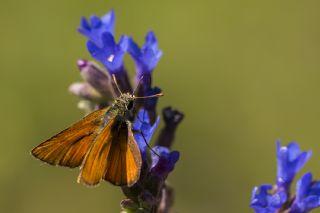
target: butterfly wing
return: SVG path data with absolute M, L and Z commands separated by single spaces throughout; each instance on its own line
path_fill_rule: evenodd
M 109 163 L 105 174 L 104 179 L 116 185 L 123 185 L 132 186 L 139 179 L 142 161 L 141 156 L 140 150 L 136 142 L 131 129 L 131 124 L 127 121 L 120 129 L 121 133 L 112 145 L 111 153 L 110 151 L 108 158 Z
M 139 177 L 141 166 L 141 156 L 139 148 L 134 139 L 129 122 L 120 121 L 116 118 L 108 121 L 108 123 L 97 137 L 90 151 L 85 158 L 78 180 L 80 182 L 90 186 L 98 184 L 103 179 L 104 179 L 116 185 L 131 185 L 135 183 Z
M 98 184 L 101 180 L 105 172 L 107 165 L 107 161 L 111 146 L 113 138 L 113 127 L 115 123 L 115 119 L 110 119 L 106 125 L 99 134 L 96 138 L 90 150 L 87 154 L 85 158 L 81 167 L 81 171 L 78 178 L 78 182 L 80 182 L 86 185 L 91 186 Z
M 76 123 L 44 142 L 39 145 L 32 150 L 32 154 L 37 158 L 43 161 L 53 165 L 57 165 L 69 167 L 73 168 L 80 166 L 86 154 L 90 148 L 97 134 L 102 127 L 104 122 L 105 115 L 109 108 L 105 108 L 91 113 Z

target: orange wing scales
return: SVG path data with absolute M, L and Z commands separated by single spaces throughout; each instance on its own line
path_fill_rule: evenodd
M 78 182 L 84 183 L 86 185 L 95 185 L 99 183 L 104 175 L 107 165 L 107 160 L 112 142 L 113 137 L 111 133 L 112 127 L 115 119 L 111 119 L 104 128 L 99 134 L 96 138 L 90 150 L 87 154 L 83 162 L 80 173 L 78 178 Z
M 118 185 L 125 185 L 130 186 L 134 184 L 138 179 L 140 175 L 141 165 L 142 164 L 141 155 L 139 148 L 135 140 L 132 132 L 130 123 L 126 123 L 125 128 L 122 128 L 118 131 L 121 131 L 117 139 L 118 140 L 114 140 L 112 152 L 111 151 L 108 160 L 110 163 L 107 168 L 106 173 L 104 178 L 113 184 Z
M 108 107 L 94 112 L 85 117 L 81 120 L 36 147 L 32 151 L 33 155 L 43 161 L 53 165 L 67 166 L 73 168 L 81 165 L 81 170 L 77 181 L 90 186 L 98 184 L 103 179 L 104 179 L 115 185 L 124 185 L 131 186 L 139 179 L 142 161 L 140 150 L 134 138 L 131 128 L 131 123 L 120 120 L 116 116 L 111 119 L 103 127 Z
M 108 181 L 115 185 L 126 185 L 127 183 L 126 174 L 127 172 L 126 167 L 125 154 L 126 152 L 127 136 L 124 132 L 123 134 L 125 135 L 119 135 L 118 140 L 113 143 L 112 152 L 110 152 L 108 160 L 110 163 L 107 168 L 104 178 Z
M 115 185 L 125 185 L 132 186 L 138 179 L 140 174 L 141 164 L 141 156 L 139 148 L 135 141 L 132 133 L 130 124 L 125 122 L 118 121 L 115 117 L 114 119 L 108 121 L 108 123 L 95 139 L 94 143 L 85 158 L 77 181 L 90 186 L 98 184 L 103 179 L 104 179 Z
M 93 142 L 95 138 L 97 133 L 101 128 L 103 124 L 104 118 L 108 108 L 98 110 L 88 115 L 81 120 L 44 142 L 39 145 L 32 150 L 32 154 L 37 158 L 43 161 L 53 165 L 67 166 L 72 168 L 80 166 L 85 156 Z
M 129 132 L 128 149 L 131 150 L 126 153 L 127 175 L 128 185 L 129 186 L 130 186 L 134 184 L 138 179 L 140 176 L 140 174 L 142 162 L 140 150 L 135 140 L 132 132 L 130 128 Z

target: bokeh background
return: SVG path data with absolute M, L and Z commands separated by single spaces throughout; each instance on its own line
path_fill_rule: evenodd
M 176 190 L 176 212 L 253 212 L 249 207 L 251 190 L 255 185 L 274 182 L 276 173 L 275 140 L 280 137 L 284 145 L 293 140 L 299 141 L 303 149 L 313 149 L 313 156 L 302 172 L 311 171 L 320 179 L 320 59 L 320 17 L 318 0 L 301 1 L 293 0 L 276 1 L 234 0 L 199 0 L 195 1 L 169 0 L 154 1 L 144 0 L 129 1 L 119 0 L 51 0 L 0 0 L 0 89 L 1 93 L 0 116 L 1 147 L 0 152 L 0 212 L 9 213 L 102 212 L 119 212 L 119 202 L 123 197 L 119 188 L 103 183 L 97 188 L 89 189 L 76 183 L 78 171 L 44 165 L 30 156 L 30 149 L 84 115 L 76 106 L 78 99 L 67 92 L 68 86 L 75 81 L 81 81 L 75 62 L 80 58 L 90 58 L 85 46 L 85 38 L 76 32 L 81 16 L 102 15 L 112 8 L 116 10 L 116 35 L 126 34 L 131 35 L 142 45 L 146 31 L 155 30 L 164 55 L 154 73 L 154 82 L 164 90 L 165 97 L 161 98 L 159 108 L 170 105 L 185 112 L 186 118 L 178 130 L 174 148 L 181 151 L 181 158 L 169 180 Z M 126 61 L 132 77 L 134 72 L 131 60 L 127 56 Z

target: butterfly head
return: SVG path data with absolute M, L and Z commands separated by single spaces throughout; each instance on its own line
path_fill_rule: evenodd
M 118 91 L 120 95 L 121 96 L 117 97 L 112 105 L 111 110 L 112 111 L 116 112 L 116 114 L 122 118 L 126 118 L 125 119 L 129 116 L 131 112 L 134 107 L 134 101 L 137 99 L 141 99 L 154 98 L 159 97 L 164 95 L 161 93 L 156 94 L 148 96 L 144 96 L 140 97 L 134 95 L 139 85 L 142 78 L 140 80 L 137 86 L 134 90 L 132 94 L 128 93 L 122 93 L 117 82 L 115 75 L 112 75 L 113 80 Z
M 125 116 L 125 115 L 128 111 L 132 110 L 135 98 L 135 96 L 129 93 L 123 93 L 118 97 L 116 98 L 114 103 L 113 106 L 114 107 L 118 110 L 118 114 Z

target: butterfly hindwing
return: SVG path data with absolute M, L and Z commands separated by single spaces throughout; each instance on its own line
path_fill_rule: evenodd
M 131 186 L 139 179 L 141 170 L 142 162 L 141 153 L 138 145 L 136 141 L 135 140 L 131 127 L 131 125 L 129 125 L 128 132 L 128 142 L 127 146 L 128 146 L 126 154 L 127 174 L 127 185 L 130 186 Z
M 99 130 L 101 129 L 104 122 L 105 115 L 109 108 L 105 108 L 91 113 L 76 123 L 44 142 L 39 145 L 32 150 L 32 154 L 37 158 L 43 161 L 53 165 L 57 165 L 69 167 L 73 168 L 80 166 L 86 154 L 90 148 Z
M 138 146 L 133 135 L 130 122 L 124 122 L 118 130 L 119 134 L 118 134 L 117 138 L 112 145 L 112 148 L 110 152 L 108 157 L 108 161 L 113 163 L 108 164 L 104 178 L 108 181 L 115 185 L 125 185 L 130 186 L 134 184 L 138 179 L 140 175 L 141 166 L 142 162 L 141 158 L 141 154 Z

